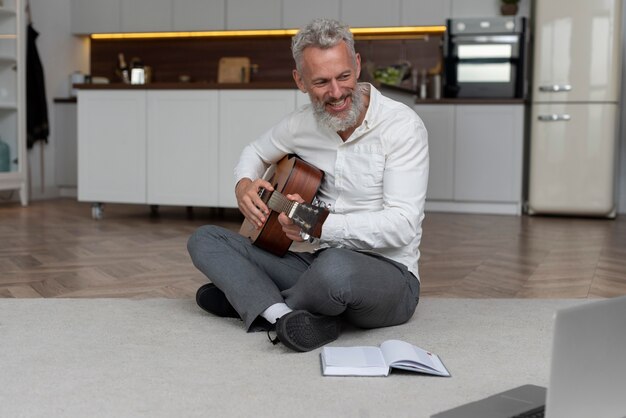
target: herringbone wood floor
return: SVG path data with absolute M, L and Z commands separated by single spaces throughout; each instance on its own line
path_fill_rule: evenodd
M 9 203 L 0 204 L 0 298 L 52 297 L 92 298 L 99 297 L 147 298 L 152 297 L 190 298 L 206 279 L 192 265 L 186 250 L 186 240 L 195 228 L 207 222 L 238 229 L 241 220 L 236 212 L 211 209 L 195 209 L 191 219 L 185 208 L 163 207 L 157 217 L 151 217 L 148 206 L 106 205 L 104 220 L 92 221 L 90 205 L 70 199 L 33 202 L 25 208 Z M 609 297 L 626 294 L 626 217 L 615 220 L 426 213 L 420 270 L 423 296 L 458 297 L 571 298 Z

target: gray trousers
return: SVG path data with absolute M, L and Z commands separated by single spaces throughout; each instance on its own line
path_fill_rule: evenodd
M 273 304 L 283 302 L 293 309 L 331 316 L 339 316 L 358 327 L 373 328 L 400 324 L 409 320 L 415 311 L 419 297 L 420 285 L 416 277 L 403 265 L 384 257 L 340 248 L 330 248 L 311 253 L 288 252 L 284 257 L 278 257 L 251 244 L 249 240 L 237 233 L 218 226 L 206 225 L 196 230 L 188 240 L 188 250 L 195 266 L 209 278 L 223 292 L 243 320 L 247 330 L 260 314 Z

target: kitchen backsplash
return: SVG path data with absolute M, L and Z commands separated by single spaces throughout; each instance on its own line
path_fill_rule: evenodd
M 138 57 L 144 65 L 151 67 L 152 82 L 179 82 L 182 77 L 192 82 L 215 82 L 217 79 L 219 59 L 223 57 L 248 57 L 256 70 L 250 75 L 251 81 L 279 82 L 292 80 L 293 61 L 290 50 L 290 37 L 280 38 L 236 38 L 216 39 L 202 38 L 91 40 L 91 75 L 109 78 L 113 82 L 120 82 L 116 69 L 119 53 L 123 53 L 128 60 Z M 375 68 L 384 67 L 408 61 L 416 71 L 434 69 L 441 58 L 441 35 L 431 35 L 416 39 L 392 39 L 356 40 L 356 49 L 361 54 L 363 66 L 362 79 L 367 80 Z M 409 79 L 405 83 L 410 85 Z

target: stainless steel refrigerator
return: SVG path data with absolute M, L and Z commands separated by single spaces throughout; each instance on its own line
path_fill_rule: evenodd
M 536 0 L 534 22 L 534 60 L 532 77 L 528 196 L 528 213 L 601 216 L 614 217 L 616 212 L 615 191 L 621 61 L 621 38 L 622 0 Z

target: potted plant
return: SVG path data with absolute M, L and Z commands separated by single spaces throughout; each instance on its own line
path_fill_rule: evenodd
M 520 0 L 501 0 L 501 5 L 500 9 L 502 15 L 507 16 L 512 15 L 516 15 L 518 11 L 518 4 Z

